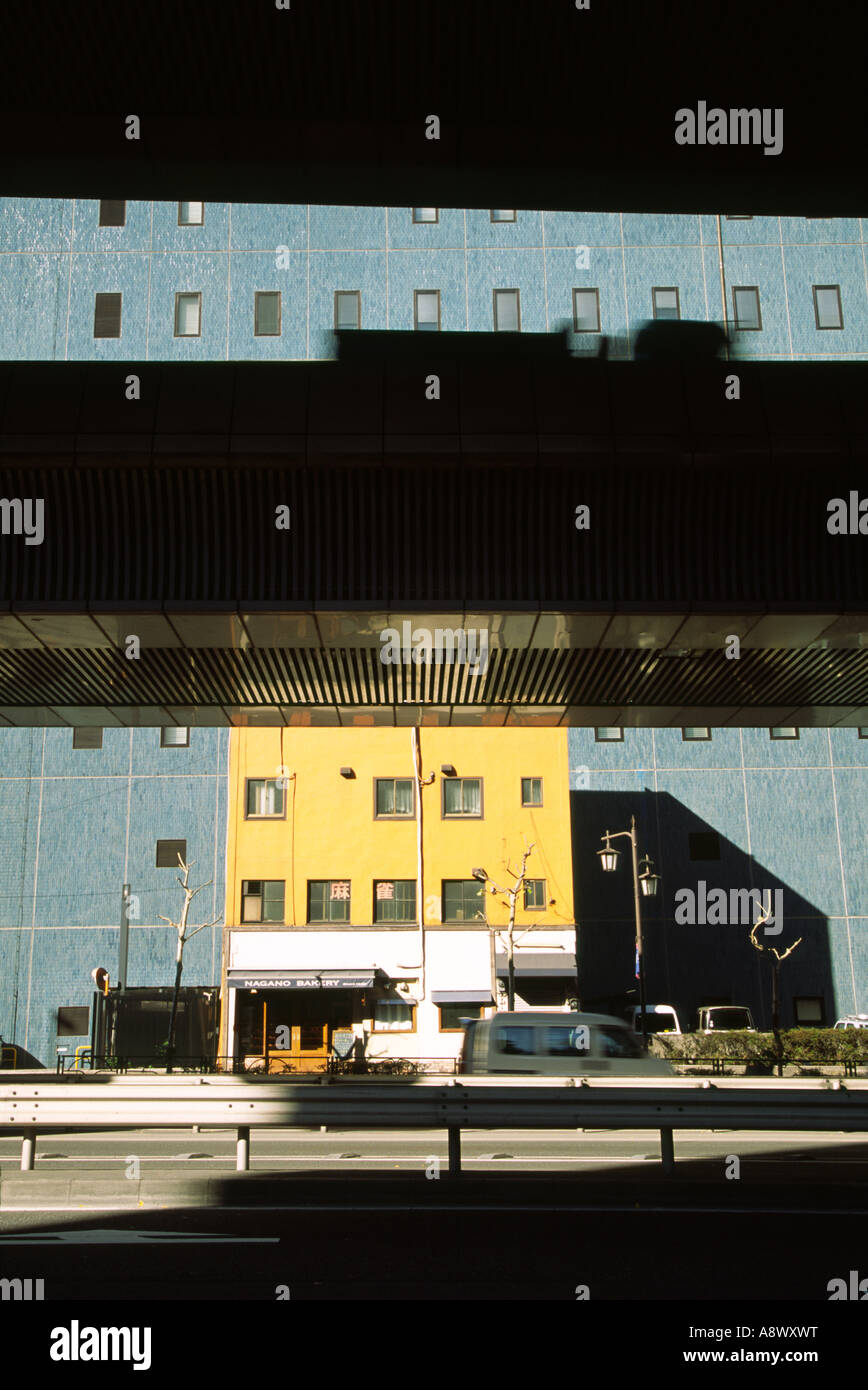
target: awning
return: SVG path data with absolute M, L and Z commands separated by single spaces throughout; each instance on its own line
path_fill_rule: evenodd
M 490 1005 L 494 1002 L 490 990 L 465 990 L 451 991 L 431 991 L 431 1001 L 436 1004 L 444 1004 L 461 1003 Z
M 526 978 L 548 978 L 569 977 L 575 979 L 576 975 L 575 955 L 563 952 L 524 952 L 515 954 L 514 959 L 515 976 Z M 508 958 L 506 954 L 496 953 L 496 972 L 498 976 L 508 976 Z
M 226 984 L 231 988 L 254 989 L 330 989 L 369 988 L 384 980 L 385 972 L 378 967 L 356 970 L 335 968 L 318 970 L 282 971 L 263 971 L 256 974 L 238 971 L 228 971 Z

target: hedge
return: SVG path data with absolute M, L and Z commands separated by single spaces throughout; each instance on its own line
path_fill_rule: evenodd
M 687 1057 L 710 1058 L 719 1057 L 740 1060 L 777 1061 L 774 1034 L 741 1030 L 716 1032 L 711 1034 L 654 1034 L 648 1043 L 652 1054 L 677 1059 Z M 798 1028 L 780 1032 L 783 1061 L 823 1063 L 831 1063 L 849 1060 L 868 1062 L 868 1029 Z

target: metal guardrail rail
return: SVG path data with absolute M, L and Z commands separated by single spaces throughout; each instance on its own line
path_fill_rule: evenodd
M 665 1083 L 625 1078 L 621 1084 L 570 1078 L 496 1079 L 488 1076 L 451 1081 L 381 1082 L 314 1079 L 308 1082 L 241 1082 L 233 1078 L 147 1080 L 0 1085 L 0 1137 L 22 1136 L 21 1171 L 33 1170 L 36 1138 L 40 1133 L 205 1126 L 236 1130 L 236 1170 L 249 1171 L 250 1130 L 259 1127 L 307 1127 L 447 1129 L 450 1175 L 461 1173 L 461 1129 L 542 1128 L 639 1128 L 660 1130 L 663 1171 L 670 1174 L 674 1167 L 673 1129 L 739 1129 L 868 1132 L 868 1083 L 794 1079 L 750 1085 L 679 1079 Z

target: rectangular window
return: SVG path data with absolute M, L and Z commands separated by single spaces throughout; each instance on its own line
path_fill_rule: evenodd
M 517 210 L 513 209 L 492 209 L 490 212 L 490 218 L 492 223 L 507 223 L 516 221 L 517 214 Z
M 178 201 L 178 225 L 188 226 L 195 225 L 202 225 L 204 221 L 204 202 Z
M 859 739 L 868 739 L 868 726 L 859 726 L 857 730 L 857 734 Z
M 529 910 L 540 910 L 546 907 L 546 879 L 529 879 L 524 881 L 524 909 Z
M 190 742 L 190 727 L 178 726 L 161 727 L 161 747 L 165 748 L 172 747 L 188 747 Z
M 812 286 L 816 327 L 818 330 L 833 329 L 843 329 L 843 322 L 840 291 L 839 285 L 816 286 Z
M 361 328 L 361 293 L 357 291 L 336 291 L 334 298 L 335 330 L 352 330 Z
M 409 923 L 416 921 L 416 889 L 417 885 L 415 880 L 382 880 L 374 882 L 374 922 L 378 924 L 394 922 Z
M 121 293 L 96 293 L 95 299 L 93 338 L 121 338 L 121 319 L 122 297 Z
M 413 778 L 375 778 L 375 817 L 413 817 L 415 811 Z
M 373 1032 L 416 1032 L 415 1005 L 402 1000 L 380 999 L 373 1002 Z
M 795 997 L 793 1001 L 794 1009 L 794 1015 L 796 1026 L 814 1026 L 821 1027 L 825 1026 L 825 1011 L 824 1000 L 822 996 L 808 996 L 804 997 Z
M 538 777 L 521 778 L 521 804 L 525 807 L 541 807 L 543 803 L 543 779 Z
M 99 203 L 99 227 L 121 227 L 125 225 L 126 209 L 126 200 L 101 199 Z
M 73 749 L 101 749 L 103 745 L 103 729 L 99 727 L 73 727 Z
M 735 328 L 740 331 L 760 331 L 762 327 L 759 290 L 757 286 L 739 286 L 732 289 L 734 322 Z
M 774 740 L 795 739 L 799 739 L 799 729 L 796 727 L 788 727 L 781 726 L 770 729 L 770 738 Z
M 89 1032 L 89 1008 L 85 1006 L 73 1006 L 69 1007 L 59 1007 L 57 1011 L 57 1037 L 72 1036 L 86 1037 Z
M 267 292 L 255 292 L 254 315 L 254 330 L 255 336 L 279 336 L 281 332 L 281 294 L 278 290 Z
M 690 726 L 692 727 L 682 728 L 682 741 L 711 741 L 711 728 L 702 726 Z
M 485 922 L 484 883 L 474 879 L 442 882 L 442 918 L 444 923 L 475 922 Z
M 679 290 L 675 287 L 654 287 L 652 291 L 653 316 L 655 320 L 680 320 L 680 309 Z
M 201 292 L 184 292 L 175 294 L 175 336 L 201 336 Z
M 242 882 L 242 897 L 241 922 L 284 923 L 285 881 L 246 880 Z
M 753 220 L 752 215 L 725 215 L 725 220 Z
M 439 220 L 439 208 L 413 208 L 413 223 L 437 223 Z
M 482 778 L 467 778 L 447 777 L 442 779 L 442 817 L 482 817 Z
M 438 331 L 440 327 L 440 291 L 416 290 L 414 294 L 414 325 L 416 330 L 425 331 Z
M 595 742 L 601 742 L 616 741 L 623 742 L 623 728 L 617 726 L 595 727 Z
M 277 779 L 247 779 L 246 806 L 246 814 L 248 818 L 265 817 L 282 817 L 284 813 L 284 788 L 278 785 Z
M 459 1003 L 439 1004 L 439 1032 L 451 1032 L 464 1031 L 465 1021 L 470 1019 L 477 1020 L 483 1017 L 483 1005 L 470 1003 Z
M 315 881 L 311 879 L 308 883 L 308 923 L 333 922 L 350 922 L 350 880 Z
M 156 867 L 163 868 L 179 868 L 178 855 L 186 862 L 187 854 L 185 838 L 177 840 L 157 840 L 156 845 Z
M 720 853 L 719 836 L 717 832 L 709 831 L 707 832 L 689 832 L 688 837 L 689 857 L 691 861 L 720 861 Z
M 573 306 L 574 332 L 600 332 L 599 289 L 573 289 Z
M 520 298 L 518 289 L 497 289 L 493 291 L 494 314 L 494 331 L 520 331 Z

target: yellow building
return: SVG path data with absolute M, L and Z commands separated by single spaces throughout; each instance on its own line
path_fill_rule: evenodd
M 231 733 L 229 822 L 220 1050 L 252 1069 L 321 1070 L 330 1055 L 454 1059 L 460 1046 L 464 1020 L 507 1006 L 509 896 L 529 845 L 525 875 L 515 899 L 513 938 L 515 1008 L 564 1007 L 577 996 L 567 737 L 565 729 L 374 728 L 236 729 Z

